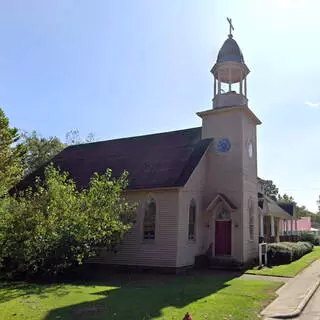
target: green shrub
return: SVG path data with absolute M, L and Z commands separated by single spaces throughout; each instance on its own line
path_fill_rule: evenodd
M 302 241 L 306 241 L 312 243 L 314 245 L 318 246 L 320 244 L 319 237 L 313 233 L 311 232 L 302 232 L 300 235 L 300 240 Z
M 268 260 L 269 264 L 277 265 L 282 264 L 290 263 L 292 261 L 293 257 L 293 253 L 291 248 L 283 242 L 284 243 L 274 243 L 268 244 Z
M 8 278 L 13 278 L 25 276 L 46 275 L 56 275 L 73 266 L 79 265 L 87 259 L 96 256 L 101 248 L 111 251 L 121 242 L 125 234 L 132 226 L 135 216 L 136 204 L 130 204 L 123 198 L 123 192 L 127 186 L 127 173 L 122 174 L 118 179 L 112 178 L 110 169 L 102 175 L 94 174 L 87 189 L 78 190 L 73 180 L 69 179 L 67 174 L 60 172 L 50 165 L 45 171 L 45 179 L 36 183 L 35 190 L 29 188 L 18 196 L 1 198 L 0 203 L 0 272 Z
M 274 243 L 268 244 L 268 257 L 269 263 L 273 265 L 286 264 L 290 263 L 300 258 L 304 255 L 312 251 L 313 249 L 313 244 L 309 242 L 296 242 L 298 243 L 290 242 L 281 242 L 279 243 Z

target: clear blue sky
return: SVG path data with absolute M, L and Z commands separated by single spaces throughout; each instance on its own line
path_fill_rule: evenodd
M 297 201 L 312 210 L 316 210 L 316 200 L 320 191 L 320 88 L 320 44 L 318 31 L 320 27 L 320 1 L 296 0 L 243 1 L 193 0 L 106 0 L 84 1 L 78 0 L 16 1 L 2 0 L 0 4 L 0 105 L 9 117 L 12 125 L 28 131 L 35 130 L 45 136 L 57 136 L 64 140 L 65 133 L 71 129 L 78 129 L 83 136 L 93 131 L 98 139 L 106 139 L 179 129 L 202 125 L 195 113 L 211 107 L 212 91 L 212 77 L 209 71 L 214 63 L 217 53 L 228 33 L 227 16 L 232 18 L 235 28 L 234 36 L 241 48 L 251 72 L 248 78 L 248 91 L 250 107 L 264 123 L 258 129 L 259 176 L 274 180 L 282 193 L 286 192 L 294 196 Z

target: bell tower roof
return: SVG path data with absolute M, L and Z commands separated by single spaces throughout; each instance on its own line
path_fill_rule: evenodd
M 237 43 L 233 38 L 231 34 L 230 34 L 228 38 L 224 43 L 219 51 L 216 63 L 231 62 L 235 62 L 243 64 L 245 63 L 244 60 L 243 55 L 240 48 Z
M 227 39 L 223 44 L 218 54 L 216 62 L 211 71 L 214 77 L 214 81 L 213 108 L 217 108 L 239 106 L 247 105 L 248 101 L 247 96 L 247 76 L 250 71 L 244 61 L 243 55 L 237 42 L 233 38 L 232 32 L 234 29 L 231 19 L 227 18 L 229 25 L 229 34 Z

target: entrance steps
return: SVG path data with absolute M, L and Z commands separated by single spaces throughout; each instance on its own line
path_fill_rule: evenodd
M 217 256 L 211 257 L 207 255 L 200 255 L 195 257 L 195 264 L 196 268 L 207 268 L 212 269 L 233 270 L 243 270 L 246 266 L 244 263 L 240 262 L 234 258 L 229 256 Z
M 244 269 L 244 264 L 241 262 L 240 262 L 232 257 L 226 256 L 217 256 L 209 258 L 209 265 L 208 267 L 212 269 L 216 269 L 235 270 L 240 270 Z

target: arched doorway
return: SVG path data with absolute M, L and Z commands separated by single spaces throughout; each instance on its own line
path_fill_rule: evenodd
M 216 215 L 215 228 L 215 256 L 224 256 L 231 255 L 231 216 L 230 211 L 225 208 L 223 204 L 221 204 L 217 209 Z

